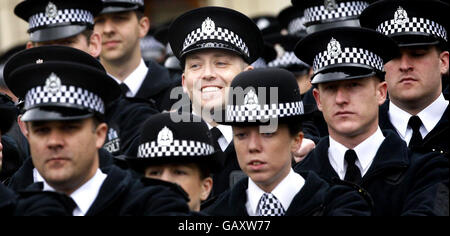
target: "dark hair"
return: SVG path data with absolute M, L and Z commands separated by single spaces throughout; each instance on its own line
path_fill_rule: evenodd
M 211 169 L 208 164 L 204 163 L 194 163 L 198 166 L 200 173 L 200 177 L 202 180 L 206 178 L 211 177 Z
M 82 32 L 81 33 L 82 35 L 86 37 L 88 45 L 90 44 L 90 39 L 94 31 L 92 30 L 94 29 L 87 29 Z
M 136 16 L 139 21 L 144 17 L 145 17 L 145 13 L 143 11 L 139 10 L 135 10 L 134 13 L 135 11 Z
M 288 122 L 287 125 L 289 132 L 290 136 L 292 137 L 296 137 L 302 130 L 302 122 Z

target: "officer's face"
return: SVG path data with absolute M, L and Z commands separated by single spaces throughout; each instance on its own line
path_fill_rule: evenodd
M 105 123 L 95 126 L 92 118 L 81 120 L 65 121 L 31 122 L 27 122 L 28 133 L 27 138 L 29 142 L 33 163 L 37 170 L 50 185 L 57 190 L 70 194 L 93 176 L 98 168 L 98 149 L 102 147 L 105 138 L 107 127 Z
M 401 48 L 401 55 L 385 64 L 386 78 L 390 99 L 398 106 L 405 109 L 415 109 L 422 110 L 434 101 L 442 93 L 442 85 L 441 76 L 448 70 L 449 62 L 449 54 L 447 51 L 440 53 L 436 47 L 407 47 Z
M 292 137 L 289 132 L 287 125 L 280 124 L 275 133 L 260 133 L 259 126 L 237 127 L 233 127 L 234 143 L 237 156 L 240 167 L 259 187 L 268 192 L 274 189 L 288 174 L 291 168 L 292 158 L 291 153 L 296 151 L 301 146 L 302 137 Z
M 323 112 L 324 117 L 328 125 L 328 129 L 331 137 L 342 142 L 341 138 L 351 139 L 353 141 L 362 141 L 375 131 L 378 126 L 378 114 L 379 106 L 383 104 L 386 98 L 386 83 L 381 81 L 375 77 L 359 79 L 344 81 L 338 81 L 321 84 L 319 84 L 318 89 L 314 89 L 313 93 L 318 106 L 319 110 Z
M 202 50 L 191 54 L 186 57 L 185 69 L 182 78 L 182 83 L 184 91 L 187 92 L 194 106 L 198 106 L 209 109 L 216 107 L 222 108 L 225 103 L 226 93 L 236 75 L 245 70 L 253 69 L 247 65 L 241 57 L 233 53 L 222 50 L 212 49 L 210 50 Z
M 139 45 L 140 39 L 146 35 L 149 28 L 149 21 L 147 17 L 144 17 L 139 20 L 135 12 L 133 11 L 103 14 L 95 18 L 95 22 L 94 31 L 98 33 L 102 36 L 102 50 L 100 56 L 101 59 L 108 62 L 122 62 L 126 60 L 127 62 L 136 57 L 140 60 L 140 49 Z
M 194 164 L 166 164 L 164 165 L 156 165 L 147 167 L 145 171 L 145 177 L 150 178 L 154 178 L 162 180 L 169 182 L 175 183 L 181 186 L 186 193 L 188 193 L 190 200 L 188 204 L 191 210 L 196 211 L 200 211 L 200 207 L 201 201 L 206 200 L 212 188 L 212 178 L 208 177 L 203 179 L 201 176 L 200 170 L 198 166 Z

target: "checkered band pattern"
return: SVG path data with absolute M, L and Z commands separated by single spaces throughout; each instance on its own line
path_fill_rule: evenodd
M 256 109 L 248 109 L 248 106 L 242 105 L 227 105 L 226 114 L 226 121 L 231 122 L 245 122 L 246 120 L 251 121 L 257 121 L 280 118 L 285 117 L 295 116 L 304 114 L 304 109 L 303 102 L 299 101 L 299 102 L 288 103 L 274 104 L 269 105 L 267 104 L 260 106 Z
M 272 67 L 283 68 L 293 65 L 303 65 L 307 67 L 309 67 L 309 65 L 308 65 L 296 57 L 295 53 L 293 52 L 285 52 L 282 57 L 276 59 L 268 63 L 268 67 Z
M 91 12 L 86 10 L 78 9 L 63 9 L 57 11 L 56 17 L 52 18 L 47 16 L 45 12 L 42 12 L 34 15 L 29 18 L 29 29 L 31 30 L 39 27 L 56 24 L 69 23 L 86 23 L 94 25 L 94 18 Z
M 300 17 L 302 18 L 296 18 L 290 22 L 287 28 L 290 35 L 291 34 L 297 34 L 298 32 L 305 31 L 306 29 L 306 27 L 304 25 L 305 21 L 305 17 Z
M 386 35 L 390 35 L 398 33 L 413 32 L 418 32 L 430 34 L 438 37 L 448 41 L 447 31 L 443 26 L 431 20 L 422 18 L 411 17 L 407 23 L 401 24 L 397 24 L 394 19 L 384 22 L 376 28 L 377 31 Z
M 286 213 L 280 201 L 271 193 L 264 193 L 261 198 L 259 204 L 258 211 L 258 215 L 261 216 L 282 216 Z
M 334 10 L 328 10 L 324 5 L 311 7 L 304 10 L 305 24 L 308 24 L 314 22 L 318 22 L 326 20 L 330 20 L 349 17 L 356 17 L 360 15 L 363 10 L 369 6 L 368 2 L 362 1 L 351 1 L 347 2 L 336 3 L 338 7 Z
M 344 48 L 339 56 L 335 57 L 329 55 L 327 51 L 320 53 L 315 57 L 313 64 L 313 70 L 316 72 L 328 66 L 336 64 L 349 64 L 349 63 L 366 65 L 371 67 L 380 71 L 384 71 L 383 66 L 384 64 L 382 58 L 375 54 L 367 50 L 359 48 Z
M 220 27 L 216 27 L 214 31 L 209 34 L 205 32 L 200 28 L 197 29 L 188 34 L 184 42 L 183 47 L 183 51 L 187 49 L 190 46 L 202 40 L 218 40 L 226 42 L 231 44 L 235 46 L 241 50 L 247 57 L 250 57 L 249 50 L 247 46 L 243 40 L 238 35 L 231 31 Z
M 201 142 L 189 140 L 174 140 L 171 144 L 167 146 L 158 145 L 157 141 L 153 141 L 142 144 L 138 147 L 138 153 L 137 158 L 151 158 L 167 156 L 205 156 L 213 154 L 215 151 L 214 146 Z
M 93 93 L 83 89 L 73 86 L 69 86 L 61 85 L 59 91 L 55 93 L 50 92 L 44 87 L 39 86 L 32 89 L 26 94 L 25 99 L 25 109 L 31 108 L 37 105 L 46 104 L 65 104 L 81 106 L 85 108 L 93 110 L 102 114 L 104 114 L 105 110 L 105 106 L 103 101 L 100 97 Z

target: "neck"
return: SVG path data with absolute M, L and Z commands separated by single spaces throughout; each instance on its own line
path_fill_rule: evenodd
M 262 190 L 267 193 L 271 193 L 288 175 L 290 173 L 291 167 L 291 163 L 289 162 L 285 169 L 281 171 L 275 176 L 270 180 L 265 181 L 264 183 L 260 182 L 255 182 L 258 187 Z
M 390 100 L 391 102 L 404 111 L 412 115 L 416 115 L 422 111 L 438 99 L 440 95 L 440 93 L 437 94 L 432 96 L 424 97 L 419 98 L 421 99 L 404 101 L 391 97 Z
M 78 180 L 70 183 L 54 184 L 52 184 L 54 189 L 60 192 L 64 192 L 68 197 L 94 177 L 96 173 L 99 166 L 98 165 L 98 161 L 97 161 L 97 165 L 93 165 L 91 170 L 90 170 L 88 175 L 84 176 Z M 98 156 L 95 159 L 98 160 Z
M 378 118 L 375 123 L 368 129 L 364 131 L 359 132 L 347 133 L 343 134 L 335 131 L 333 130 L 329 127 L 329 129 L 330 137 L 347 148 L 349 149 L 353 149 L 363 142 L 375 133 L 378 129 Z
M 129 56 L 125 56 L 121 58 L 114 60 L 105 60 L 105 59 L 101 57 L 100 59 L 107 72 L 119 80 L 123 82 L 132 72 L 136 70 L 140 64 L 142 58 L 141 53 L 142 52 L 138 51 L 133 53 Z

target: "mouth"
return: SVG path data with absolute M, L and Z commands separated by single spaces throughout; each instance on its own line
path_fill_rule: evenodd
M 204 86 L 206 87 L 202 87 L 200 91 L 201 91 L 201 95 L 203 100 L 214 100 L 222 97 L 222 87 L 216 86 Z
M 336 111 L 335 116 L 344 116 L 353 115 L 354 113 L 353 112 L 345 111 L 340 111 L 338 112 L 337 113 Z
M 248 165 L 249 166 L 251 170 L 256 171 L 260 170 L 268 163 L 258 160 L 253 160 L 249 162 Z
M 67 161 L 71 161 L 70 160 L 69 158 L 57 157 L 53 157 L 55 158 L 51 158 L 46 161 L 48 163 L 58 163 Z
M 402 78 L 400 81 L 400 83 L 411 83 L 419 81 L 415 79 L 410 77 L 405 77 L 407 78 Z
M 114 40 L 110 41 L 103 42 L 103 45 L 109 47 L 113 47 L 120 43 L 120 41 Z
M 218 86 L 204 86 L 206 87 L 202 87 L 201 90 L 202 93 L 213 93 L 218 92 L 222 90 L 222 87 Z

